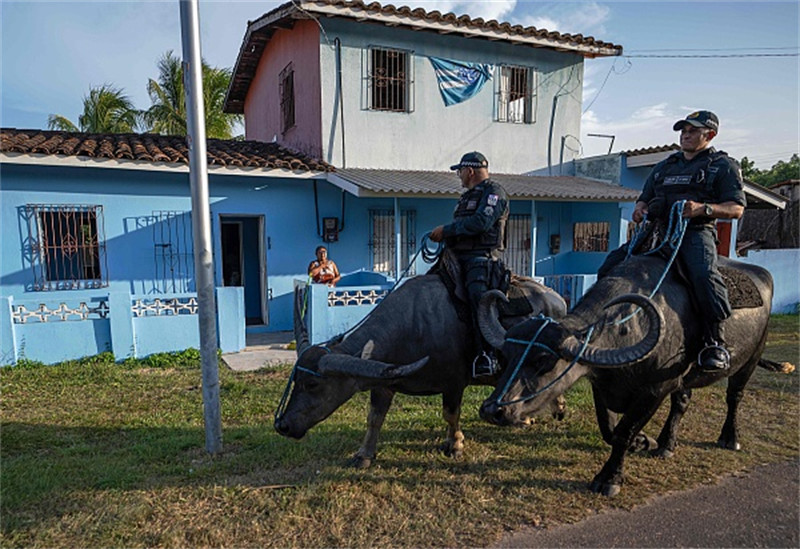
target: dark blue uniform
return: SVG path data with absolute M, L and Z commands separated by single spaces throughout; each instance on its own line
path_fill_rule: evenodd
M 741 175 L 738 164 L 725 153 L 711 147 L 702 151 L 690 160 L 686 160 L 682 152 L 677 152 L 656 165 L 648 177 L 637 201 L 648 203 L 648 220 L 663 224 L 667 222 L 673 203 L 682 200 L 691 200 L 696 202 L 715 204 L 731 201 L 746 207 Z M 690 220 L 677 256 L 690 280 L 691 290 L 707 325 L 708 338 L 720 341 L 719 323 L 731 315 L 727 289 L 718 270 L 716 246 L 717 238 L 716 226 L 713 219 L 701 216 Z M 598 276 L 603 276 L 627 255 L 627 243 L 623 248 L 611 253 L 598 272 Z
M 679 200 L 691 200 L 703 203 L 721 203 L 731 201 L 746 207 L 746 200 L 738 164 L 725 153 L 711 147 L 702 151 L 689 161 L 679 151 L 656 165 L 646 182 L 638 200 L 650 204 L 648 218 L 666 222 L 672 205 Z M 717 239 L 716 225 L 712 219 L 703 216 L 690 219 L 678 256 L 691 282 L 691 287 L 704 319 L 709 323 L 718 323 L 731 315 L 727 290 L 717 267 L 716 243 Z M 719 335 L 715 335 L 715 339 L 720 339 Z
M 506 244 L 505 229 L 509 214 L 508 197 L 503 187 L 487 178 L 462 195 L 455 209 L 453 222 L 443 227 L 443 237 L 446 246 L 454 252 L 458 258 L 469 299 L 476 345 L 482 352 L 473 364 L 473 375 L 486 375 L 494 372 L 496 364 L 491 348 L 482 338 L 477 321 L 477 310 L 480 297 L 491 288 L 499 288 L 505 291 L 502 281 L 507 279 L 502 257 Z M 479 362 L 485 358 L 485 363 Z
M 508 199 L 504 188 L 490 179 L 486 179 L 462 195 L 455 209 L 453 222 L 443 227 L 443 234 L 445 245 L 456 253 L 465 276 L 465 282 L 473 310 L 477 310 L 477 304 L 480 298 L 489 288 L 491 274 L 496 262 L 500 261 L 505 247 L 505 228 L 509 214 Z

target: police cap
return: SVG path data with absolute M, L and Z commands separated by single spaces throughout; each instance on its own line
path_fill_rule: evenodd
M 457 170 L 462 167 L 483 168 L 488 168 L 488 161 L 482 153 L 475 151 L 466 153 L 462 156 L 460 162 L 450 167 L 451 170 Z
M 685 119 L 677 121 L 673 126 L 673 131 L 678 131 L 682 129 L 684 125 L 688 124 L 698 128 L 703 127 L 711 129 L 717 132 L 719 128 L 719 118 L 711 111 L 702 110 L 700 111 L 696 111 L 688 115 Z

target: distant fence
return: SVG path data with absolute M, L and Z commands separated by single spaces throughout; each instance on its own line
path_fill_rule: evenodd
M 129 292 L 79 293 L 65 292 L 41 293 L 34 298 L 0 297 L 0 365 L 12 365 L 22 358 L 48 364 L 95 355 L 104 352 L 112 352 L 116 360 L 144 357 L 155 353 L 178 351 L 199 347 L 198 306 L 196 293 L 132 296 Z M 244 294 L 242 287 L 227 287 L 216 289 L 218 336 L 218 345 L 223 352 L 235 352 L 245 348 Z
M 571 310 L 580 299 L 592 285 L 597 281 L 597 274 L 565 274 L 563 275 L 550 275 L 542 277 L 534 277 L 541 282 L 541 283 L 557 292 L 566 302 L 568 310 Z
M 800 263 L 800 249 L 796 248 L 789 249 L 776 249 L 754 250 L 748 251 L 747 256 L 734 258 L 743 262 L 760 266 L 768 270 L 772 275 L 774 283 L 774 290 L 772 306 L 772 313 L 797 313 L 800 306 Z
M 311 344 L 323 343 L 345 332 L 354 326 L 361 320 L 386 296 L 393 285 L 393 281 L 382 274 L 369 271 L 358 271 L 343 276 L 335 288 L 322 284 L 309 284 L 305 281 L 295 280 L 295 297 L 302 302 L 299 313 L 303 315 Z

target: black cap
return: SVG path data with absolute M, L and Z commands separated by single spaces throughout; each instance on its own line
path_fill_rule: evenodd
M 450 167 L 451 170 L 457 170 L 462 167 L 483 168 L 488 168 L 488 161 L 482 153 L 475 151 L 463 155 L 459 163 Z
M 688 115 L 685 119 L 677 121 L 673 126 L 673 131 L 679 131 L 685 124 L 689 124 L 695 127 L 703 127 L 711 129 L 717 132 L 719 128 L 719 119 L 713 112 L 702 110 L 700 111 L 696 111 Z

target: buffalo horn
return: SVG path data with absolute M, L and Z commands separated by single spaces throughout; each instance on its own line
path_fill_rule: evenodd
M 508 299 L 503 292 L 495 289 L 487 292 L 481 297 L 478 308 L 478 326 L 485 340 L 496 349 L 500 349 L 503 345 L 505 338 L 506 330 L 499 321 L 499 314 L 497 302 L 498 299 L 508 303 Z
M 638 294 L 626 294 L 616 298 L 605 305 L 605 309 L 621 303 L 632 303 L 640 306 L 649 321 L 649 330 L 643 339 L 630 347 L 606 349 L 597 347 L 588 343 L 581 357 L 580 362 L 602 368 L 621 367 L 645 359 L 655 348 L 659 341 L 664 320 L 662 312 L 648 297 Z M 582 346 L 582 342 L 577 339 L 575 335 L 569 334 L 562 342 L 560 346 L 566 359 L 572 360 L 577 356 Z
M 373 379 L 395 379 L 410 376 L 420 369 L 429 361 L 427 356 L 415 362 L 404 365 L 391 364 L 373 360 L 367 360 L 345 354 L 329 354 L 319 359 L 319 372 L 323 375 L 353 377 Z

